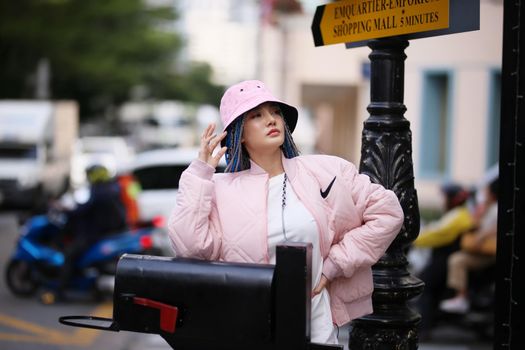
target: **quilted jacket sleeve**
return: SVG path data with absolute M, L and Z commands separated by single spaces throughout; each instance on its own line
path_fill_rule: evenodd
M 329 253 L 323 264 L 323 274 L 330 280 L 343 276 L 347 278 L 351 277 L 357 269 L 375 264 L 381 257 L 399 232 L 403 222 L 403 211 L 397 197 L 393 191 L 387 190 L 380 185 L 372 183 L 368 176 L 359 173 L 353 164 L 345 162 L 342 168 L 342 177 L 347 194 L 346 200 L 352 200 L 358 216 L 361 220 L 361 225 L 343 231 L 336 236 L 335 244 L 331 246 Z M 333 209 L 337 211 L 338 207 Z
M 212 180 L 215 169 L 206 163 L 199 160 L 194 160 L 181 176 L 175 207 L 168 221 L 168 230 L 172 245 L 177 256 L 214 260 L 218 259 L 221 240 L 221 232 L 216 208 L 214 204 L 214 184 Z

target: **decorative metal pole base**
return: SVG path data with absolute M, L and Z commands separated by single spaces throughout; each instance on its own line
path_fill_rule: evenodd
M 368 349 L 418 349 L 417 326 L 421 316 L 407 306 L 407 301 L 420 294 L 423 289 L 423 282 L 408 273 L 407 248 L 419 233 L 419 213 L 417 195 L 414 185 L 410 124 L 404 117 L 406 108 L 403 103 L 404 85 L 404 61 L 406 57 L 404 51 L 408 44 L 407 40 L 396 38 L 386 38 L 369 41 L 368 46 L 373 50 L 369 56 L 371 63 L 371 102 L 367 109 L 370 115 L 363 125 L 360 172 L 368 175 L 374 182 L 394 191 L 400 200 L 405 216 L 404 224 L 400 232 L 381 260 L 373 267 L 374 281 L 374 293 L 373 297 L 374 313 L 354 321 L 349 342 L 350 350 Z

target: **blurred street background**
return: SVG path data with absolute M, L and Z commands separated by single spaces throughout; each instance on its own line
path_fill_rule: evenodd
M 28 350 L 76 349 L 95 350 L 105 349 L 122 350 L 167 350 L 172 348 L 159 336 L 127 332 L 108 332 L 64 326 L 58 323 L 58 317 L 66 315 L 89 315 L 112 318 L 112 303 L 109 297 L 101 302 L 80 296 L 66 303 L 59 303 L 52 305 L 44 305 L 36 297 L 28 298 L 20 298 L 11 294 L 3 282 L 0 286 L 0 345 L 1 349 L 18 350 Z M 442 324 L 434 329 L 435 335 L 433 339 L 420 342 L 419 349 L 424 350 L 487 350 L 492 349 L 492 343 L 486 339 L 480 339 L 474 331 L 456 324 Z M 4 268 L 18 234 L 18 216 L 21 212 L 5 211 L 0 214 L 0 266 Z M 347 344 L 349 328 L 345 327 L 339 330 L 339 339 L 342 344 Z
M 103 165 L 114 178 L 132 177 L 135 204 L 135 223 L 153 228 L 152 241 L 140 241 L 160 255 L 173 256 L 166 235 L 165 222 L 175 202 L 179 175 L 196 156 L 200 132 L 211 122 L 219 123 L 218 103 L 225 87 L 244 79 L 261 79 L 282 99 L 299 108 L 299 122 L 293 136 L 303 154 L 317 153 L 334 154 L 359 165 L 361 146 L 361 134 L 370 101 L 369 47 L 347 49 L 344 45 L 314 46 L 310 28 L 316 6 L 327 2 L 312 0 L 34 0 L 0 0 L 0 269 L 5 275 L 19 236 L 32 216 L 49 213 L 51 202 L 67 207 L 86 202 L 89 185 L 85 170 L 94 165 Z M 444 184 L 479 197 L 487 182 L 497 177 L 499 146 L 503 0 L 480 0 L 480 30 L 414 40 L 406 50 L 404 102 L 407 108 L 405 115 L 411 126 L 415 182 L 423 230 L 446 215 Z M 25 297 L 12 291 L 3 277 L 0 286 L 0 349 L 168 349 L 160 338 L 141 334 L 102 332 L 65 327 L 57 323 L 58 316 L 91 314 L 111 317 L 111 286 L 101 301 L 80 295 L 67 302 L 46 301 L 40 289 Z M 439 302 L 451 292 L 445 287 L 432 306 L 436 311 L 424 316 L 419 349 L 483 350 L 492 348 L 494 286 L 490 268 L 479 286 L 483 292 L 476 308 L 458 314 L 439 311 Z M 420 278 L 432 259 L 433 245 L 411 247 L 408 257 L 411 273 Z M 348 329 L 341 329 L 340 338 L 346 343 Z M 417 299 L 412 307 L 421 308 Z

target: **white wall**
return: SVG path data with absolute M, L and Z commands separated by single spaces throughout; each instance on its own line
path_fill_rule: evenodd
M 405 65 L 405 102 L 407 109 L 405 116 L 411 123 L 411 129 L 413 133 L 414 162 L 416 173 L 416 185 L 422 206 L 430 205 L 434 206 L 439 205 L 439 194 L 435 186 L 440 182 L 448 179 L 434 180 L 426 180 L 421 178 L 419 173 L 420 145 L 424 141 L 421 136 L 422 86 L 422 76 L 424 72 L 436 69 L 442 69 L 451 73 L 453 83 L 452 120 L 453 124 L 451 141 L 452 146 L 450 179 L 468 185 L 475 184 L 484 174 L 486 167 L 487 122 L 489 110 L 490 72 L 501 67 L 503 8 L 501 1 L 481 1 L 480 30 L 437 37 L 413 40 L 406 50 L 407 58 Z

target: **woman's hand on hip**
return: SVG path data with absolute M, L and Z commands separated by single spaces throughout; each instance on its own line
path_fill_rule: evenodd
M 324 276 L 326 275 L 321 275 L 320 281 L 319 282 L 312 292 L 312 297 L 314 297 L 322 292 L 323 289 L 326 288 L 329 283 L 329 280 Z
M 201 137 L 200 147 L 199 152 L 198 158 L 203 161 L 216 168 L 222 156 L 226 153 L 227 147 L 222 147 L 214 154 L 216 148 L 224 138 L 227 134 L 226 131 L 218 135 L 215 134 L 215 124 L 211 123 L 204 131 Z

